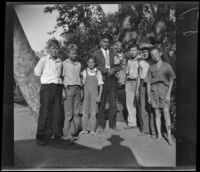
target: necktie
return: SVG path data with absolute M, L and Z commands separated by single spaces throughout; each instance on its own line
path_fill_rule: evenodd
M 105 64 L 106 68 L 110 68 L 109 59 L 109 54 L 108 50 L 105 50 Z

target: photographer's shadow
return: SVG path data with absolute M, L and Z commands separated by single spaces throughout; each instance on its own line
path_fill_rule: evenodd
M 101 150 L 99 150 L 85 146 L 77 144 L 78 143 L 70 144 L 66 144 L 65 141 L 62 142 L 58 144 L 51 144 L 51 146 L 61 149 L 70 150 L 70 152 L 74 150 L 75 152 L 78 157 L 80 152 L 80 156 L 84 154 L 82 153 L 85 152 L 87 156 L 83 157 L 84 158 L 79 158 L 79 162 L 73 167 L 139 167 L 140 165 L 138 164 L 136 159 L 132 152 L 132 151 L 129 147 L 121 145 L 121 143 L 124 139 L 117 135 L 112 135 L 111 137 L 106 140 L 111 141 L 111 145 L 103 147 Z
M 117 135 L 113 135 L 107 140 L 111 142 L 111 145 L 103 147 L 102 151 L 101 149 L 100 151 L 98 159 L 97 164 L 99 160 L 102 164 L 107 167 L 107 166 L 118 167 L 138 167 L 139 165 L 132 151 L 129 147 L 121 145 L 121 143 L 124 139 Z

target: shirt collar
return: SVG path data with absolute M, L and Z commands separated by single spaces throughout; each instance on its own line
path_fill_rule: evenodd
M 140 61 L 138 59 L 142 57 L 139 55 L 138 55 L 133 59 L 129 59 L 132 61 Z
M 136 60 L 140 59 L 141 57 L 142 59 L 141 55 L 137 55 L 135 59 Z
M 91 70 L 92 69 L 87 68 L 88 71 L 92 72 L 96 72 L 97 70 L 96 66 L 95 68 Z
M 48 57 L 50 61 L 50 59 L 51 59 L 56 62 L 60 62 L 62 60 L 59 58 L 55 59 L 49 55 Z
M 78 64 L 78 61 L 76 61 L 73 63 L 69 58 L 65 61 L 71 64 L 76 65 Z
M 101 47 L 101 50 L 104 51 L 102 52 L 109 51 L 109 49 L 106 50 Z

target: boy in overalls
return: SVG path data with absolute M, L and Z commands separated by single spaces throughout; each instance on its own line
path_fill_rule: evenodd
M 84 94 L 83 107 L 82 111 L 83 115 L 82 124 L 83 129 L 80 133 L 80 135 L 89 133 L 88 128 L 88 123 L 89 125 L 89 129 L 91 134 L 95 136 L 96 124 L 96 116 L 98 108 L 98 103 L 100 103 L 101 99 L 102 92 L 103 88 L 103 82 L 102 75 L 100 71 L 96 69 L 96 59 L 93 57 L 89 57 L 87 61 L 88 67 L 88 68 L 84 70 L 82 74 L 83 76 Z

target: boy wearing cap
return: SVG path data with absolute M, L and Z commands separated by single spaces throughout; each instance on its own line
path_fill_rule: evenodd
M 104 129 L 106 125 L 105 116 L 105 105 L 108 98 L 109 106 L 109 127 L 114 130 L 116 131 L 120 131 L 116 126 L 116 115 L 117 109 L 116 100 L 117 82 L 117 78 L 115 75 L 121 68 L 121 66 L 119 65 L 114 64 L 114 59 L 117 54 L 113 49 L 109 49 L 110 39 L 111 41 L 111 36 L 108 34 L 102 34 L 101 37 L 101 42 L 100 44 L 101 48 L 94 53 L 94 57 L 96 58 L 97 62 L 97 69 L 101 71 L 102 75 L 103 75 L 104 85 L 102 96 L 102 99 L 100 105 L 98 117 L 98 126 L 97 131 L 101 133 Z
M 144 73 L 141 77 L 139 91 L 139 100 L 138 113 L 138 117 L 140 125 L 140 132 L 138 135 L 142 136 L 140 135 L 151 134 L 153 137 L 153 133 L 155 136 L 154 122 L 154 118 L 152 110 L 148 104 L 147 99 L 147 84 L 144 79 L 146 77 L 147 71 L 152 62 L 150 61 L 152 61 L 149 54 L 150 54 L 149 51 L 151 49 L 152 45 L 150 44 L 141 44 L 140 46 L 140 50 L 142 53 L 142 61 L 141 59 L 140 63 L 147 64 L 149 65 L 144 65 L 145 69 L 146 68 Z

